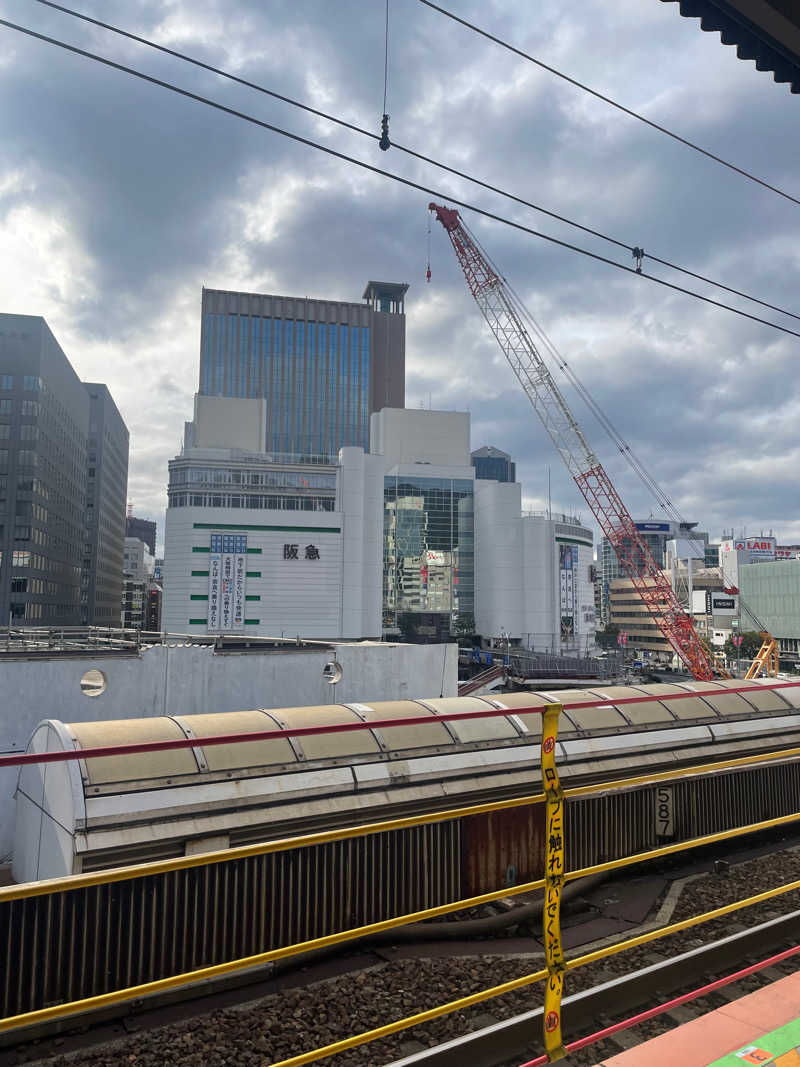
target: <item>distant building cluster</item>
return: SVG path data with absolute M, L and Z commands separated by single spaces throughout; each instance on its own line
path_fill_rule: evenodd
M 598 627 L 605 643 L 641 659 L 667 664 L 674 653 L 605 538 L 595 548 L 592 531 L 575 516 L 524 512 L 513 457 L 491 443 L 470 451 L 470 416 L 463 412 L 405 409 L 405 284 L 369 281 L 360 303 L 203 289 L 198 388 L 179 454 L 169 462 L 164 558 L 157 559 L 156 522 L 125 513 L 129 433 L 105 385 L 80 382 L 43 318 L 0 314 L 0 618 L 15 627 L 89 625 L 175 633 L 320 638 L 392 638 L 418 642 L 462 641 L 570 654 L 594 652 Z M 652 517 L 636 521 L 637 530 L 709 644 L 720 650 L 737 630 L 767 627 L 778 637 L 782 657 L 795 662 L 800 651 L 800 546 L 780 546 L 772 534 L 737 538 L 730 531 L 716 544 L 696 524 Z

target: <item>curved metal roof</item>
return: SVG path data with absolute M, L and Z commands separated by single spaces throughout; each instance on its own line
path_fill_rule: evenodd
M 541 714 L 517 710 L 559 701 L 564 707 L 558 734 L 564 740 L 595 735 L 611 735 L 688 725 L 693 721 L 707 722 L 793 711 L 800 706 L 800 692 L 767 690 L 745 694 L 718 692 L 742 686 L 738 681 L 713 681 L 560 690 L 556 692 L 497 694 L 490 697 L 439 698 L 311 706 L 198 715 L 66 724 L 64 729 L 78 749 L 141 741 L 209 737 L 240 732 L 245 734 L 282 728 L 379 721 L 428 716 L 431 724 L 382 726 L 356 731 L 225 744 L 86 760 L 83 777 L 87 786 L 100 787 L 126 782 L 182 779 L 199 774 L 251 773 L 257 768 L 284 768 L 323 761 L 337 765 L 374 759 L 414 758 L 418 752 L 443 753 L 471 748 L 536 741 L 541 733 Z M 437 720 L 440 714 L 506 708 L 508 716 L 448 722 Z M 592 699 L 603 703 L 590 709 L 573 707 Z

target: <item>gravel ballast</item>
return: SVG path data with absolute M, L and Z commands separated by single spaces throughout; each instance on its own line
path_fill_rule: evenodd
M 288 990 L 242 1006 L 213 1011 L 193 1019 L 129 1036 L 110 1045 L 37 1061 L 53 1067 L 81 1064 L 93 1067 L 201 1067 L 261 1067 L 541 969 L 542 957 L 505 957 L 491 952 L 499 943 L 485 941 L 486 954 L 454 958 L 399 959 L 303 988 Z M 487 1024 L 487 1015 L 502 1020 L 541 1004 L 540 983 L 321 1061 L 334 1067 L 379 1067 L 416 1048 L 429 1047 Z M 567 994 L 652 963 L 654 959 L 683 952 L 747 925 L 763 922 L 799 907 L 797 890 L 764 903 L 570 973 L 565 981 Z M 706 874 L 687 882 L 669 921 L 677 921 L 800 878 L 800 852 L 782 851 L 731 867 L 726 875 Z M 562 1062 L 582 1067 L 620 1050 L 617 1045 L 608 1042 L 577 1054 Z M 655 1019 L 633 1033 L 643 1039 L 670 1028 L 669 1020 Z M 32 1045 L 19 1050 L 16 1062 L 30 1062 L 42 1054 Z M 764 983 L 756 977 L 742 981 L 736 988 L 742 995 Z M 707 997 L 702 1006 L 707 1010 L 721 1002 Z M 692 975 L 686 985 L 699 984 L 705 976 Z

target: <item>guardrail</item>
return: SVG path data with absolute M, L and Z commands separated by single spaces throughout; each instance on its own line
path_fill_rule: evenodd
M 565 1055 L 561 1029 L 561 1000 L 566 975 L 580 967 L 799 889 L 800 879 L 727 905 L 574 958 L 565 958 L 561 942 L 560 895 L 566 882 L 631 866 L 714 843 L 800 821 L 800 811 L 573 870 L 565 870 L 566 807 L 571 799 L 744 767 L 755 768 L 776 762 L 800 759 L 800 748 L 792 748 L 564 789 L 560 784 L 555 758 L 559 719 L 565 705 L 555 702 L 526 708 L 481 710 L 266 731 L 58 752 L 22 753 L 0 758 L 0 766 L 105 757 L 119 754 L 263 740 L 269 738 L 441 722 L 535 713 L 542 715 L 541 764 L 544 793 L 310 834 L 244 847 L 0 889 L 0 906 L 43 896 L 67 896 L 75 890 L 109 886 L 151 875 L 158 875 L 323 844 L 462 819 L 474 815 L 545 803 L 547 824 L 544 878 L 303 940 L 266 951 L 6 1017 L 0 1021 L 0 1033 L 78 1014 L 181 986 L 369 936 L 390 929 L 541 889 L 545 890 L 544 927 L 546 967 L 494 987 L 282 1061 L 274 1067 L 299 1067 L 541 981 L 546 981 L 543 1038 L 546 1058 L 553 1061 Z M 800 682 L 778 682 L 762 685 L 690 690 L 676 693 L 581 701 L 568 704 L 566 710 L 739 693 L 798 687 Z M 25 971 L 26 961 L 22 958 L 18 970 Z

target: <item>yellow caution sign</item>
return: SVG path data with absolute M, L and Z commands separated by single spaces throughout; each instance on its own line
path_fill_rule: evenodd
M 545 904 L 543 914 L 543 931 L 546 963 L 548 975 L 545 991 L 543 1024 L 545 1051 L 550 1062 L 563 1058 L 566 1054 L 563 1044 L 561 1010 L 565 964 L 561 937 L 560 916 L 561 897 L 565 873 L 564 847 L 565 835 L 564 800 L 555 759 L 559 717 L 562 710 L 562 704 L 551 704 L 544 709 L 541 754 L 542 777 L 546 800 L 545 845 Z

